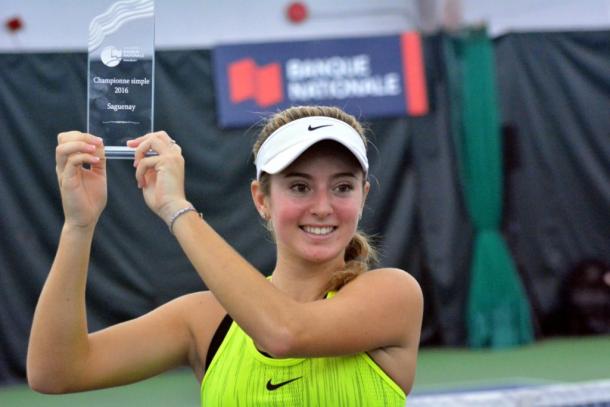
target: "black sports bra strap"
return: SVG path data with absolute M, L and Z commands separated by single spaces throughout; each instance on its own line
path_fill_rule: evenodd
M 230 315 L 226 314 L 222 321 L 220 323 L 210 343 L 206 357 L 205 366 L 206 373 L 212 360 L 225 337 L 233 321 Z

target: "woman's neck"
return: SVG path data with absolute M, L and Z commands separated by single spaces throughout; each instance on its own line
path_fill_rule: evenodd
M 279 257 L 277 263 L 272 275 L 272 284 L 295 300 L 301 302 L 308 302 L 318 300 L 323 298 L 325 294 L 325 290 L 333 274 L 343 266 L 343 262 L 332 262 L 321 264 L 297 262 Z

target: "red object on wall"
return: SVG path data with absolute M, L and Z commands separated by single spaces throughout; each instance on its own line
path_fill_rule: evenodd
M 232 103 L 239 103 L 253 99 L 260 107 L 267 107 L 278 103 L 283 100 L 283 93 L 281 71 L 281 66 L 277 63 L 273 63 L 258 67 L 256 63 L 251 57 L 233 62 L 228 68 L 229 88 L 230 99 Z
M 8 31 L 13 32 L 13 33 L 18 31 L 22 29 L 23 27 L 23 22 L 20 17 L 13 17 L 6 20 L 5 25 Z
M 308 12 L 307 8 L 305 4 L 300 2 L 292 2 L 287 8 L 287 16 L 289 20 L 293 23 L 297 24 L 303 22 L 308 16 Z
M 239 103 L 252 97 L 255 93 L 256 84 L 255 83 L 255 76 L 256 64 L 253 59 L 248 58 L 232 63 L 228 68 L 229 86 L 230 100 L 234 103 Z
M 406 86 L 405 100 L 408 114 L 415 116 L 419 116 L 427 114 L 429 110 L 429 106 L 425 76 L 425 68 L 423 58 L 422 44 L 420 34 L 413 32 L 409 32 L 401 35 L 402 58 L 403 70 Z

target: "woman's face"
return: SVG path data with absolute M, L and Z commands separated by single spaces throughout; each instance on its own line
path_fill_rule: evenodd
M 271 176 L 270 196 L 265 198 L 265 205 L 270 217 L 280 256 L 288 256 L 315 263 L 331 261 L 343 262 L 344 250 L 355 233 L 369 185 L 364 183 L 363 172 L 355 157 L 345 148 L 334 142 L 320 142 L 309 149 L 284 171 Z

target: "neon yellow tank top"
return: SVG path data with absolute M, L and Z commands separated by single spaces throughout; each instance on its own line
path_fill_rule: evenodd
M 253 341 L 234 321 L 211 362 L 202 382 L 201 389 L 202 406 L 276 406 L 280 407 L 293 406 L 385 406 L 405 406 L 406 396 L 402 389 L 365 353 L 334 357 L 274 359 L 265 356 L 257 350 Z

